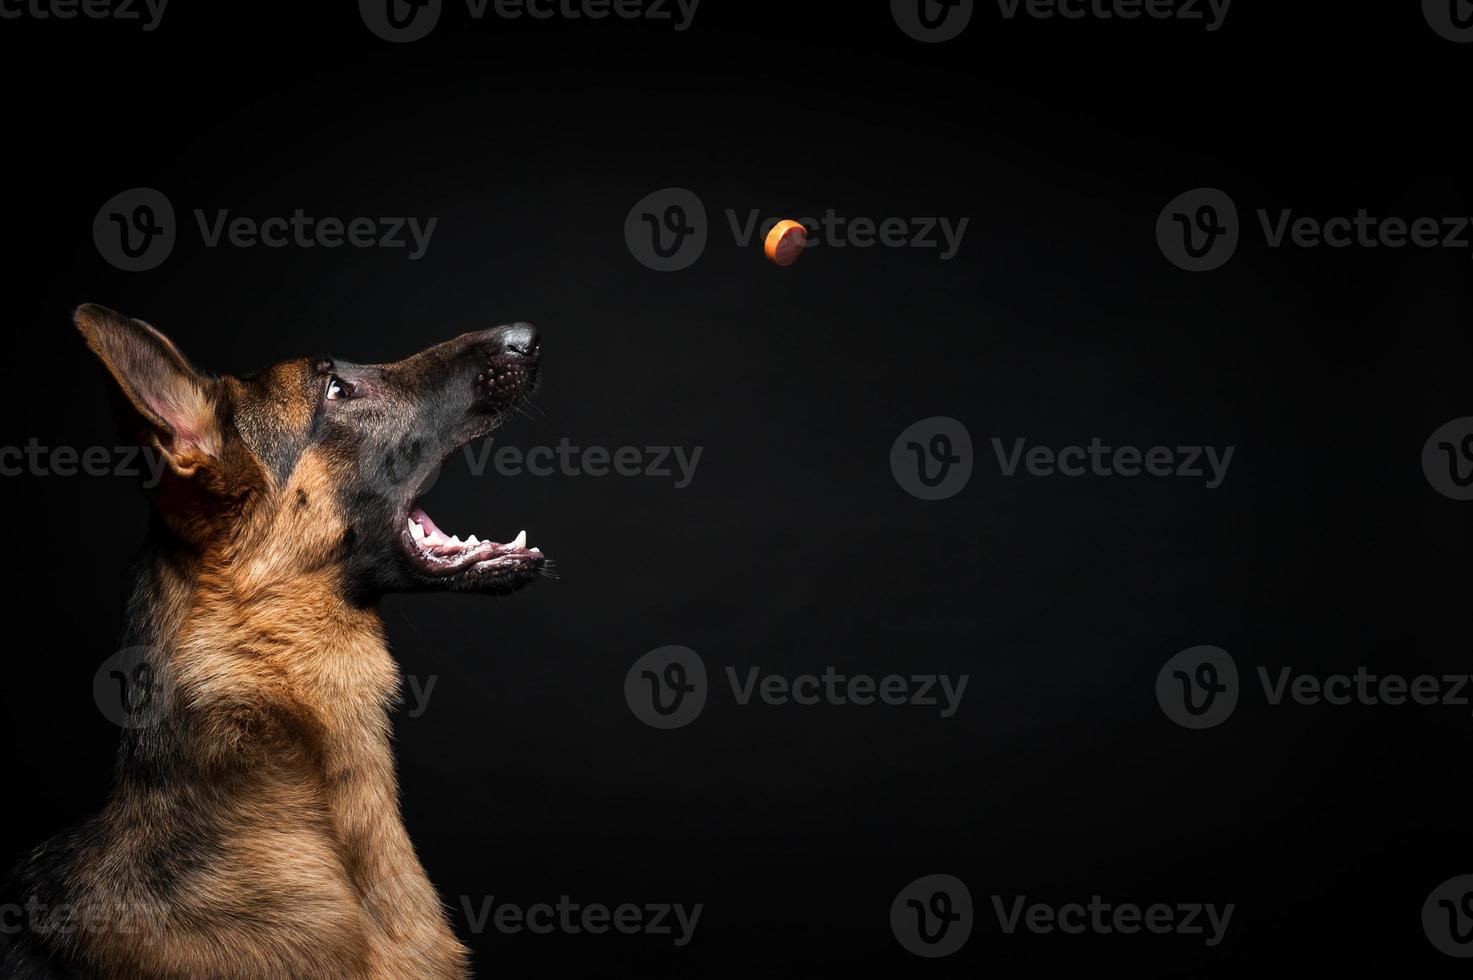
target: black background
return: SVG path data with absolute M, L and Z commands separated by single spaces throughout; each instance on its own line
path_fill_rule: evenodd
M 1467 673 L 1469 506 L 1437 495 L 1420 472 L 1421 446 L 1436 427 L 1472 412 L 1468 250 L 1268 249 L 1254 212 L 1469 216 L 1466 93 L 1473 48 L 1438 38 L 1415 5 L 1235 3 L 1220 31 L 1185 22 L 1006 20 L 988 3 L 959 40 L 924 46 L 901 33 L 885 5 L 705 0 L 687 32 L 652 23 L 472 20 L 453 2 L 429 39 L 390 45 L 368 32 L 353 5 L 171 4 L 158 31 L 110 22 L 0 21 L 5 110 L 7 356 L 0 357 L 5 444 L 114 445 L 104 381 L 68 320 L 77 302 L 96 301 L 158 324 L 206 369 L 240 372 L 319 350 L 361 361 L 394 359 L 468 329 L 528 318 L 545 330 L 545 382 L 533 412 L 499 437 L 516 445 L 703 446 L 696 479 L 474 476 L 453 464 L 428 501 L 440 525 L 503 538 L 525 526 L 561 573 L 511 598 L 392 597 L 382 611 L 404 672 L 439 681 L 422 717 L 396 717 L 406 824 L 484 975 L 841 975 L 859 967 L 949 976 L 1124 965 L 1152 976 L 1229 976 L 1268 962 L 1335 975 L 1454 973 L 1420 929 L 1421 902 L 1444 879 L 1473 871 L 1466 821 L 1469 707 L 1268 707 L 1252 671 Z M 146 504 L 129 479 L 23 476 L 0 481 L 11 523 L 3 716 L 8 804 L 5 863 L 104 800 L 117 732 L 91 701 L 92 672 L 116 646 Z M 821 215 L 971 218 L 956 260 L 923 249 L 814 249 L 786 271 L 733 242 L 724 214 Z M 726 665 L 778 672 L 969 673 L 962 709 L 736 706 L 719 677 Z M 1236 903 L 1227 938 L 1000 934 L 991 895 L 1040 899 Z M 1098 438 L 1113 444 L 1237 446 L 1222 488 L 1182 479 L 1002 478 L 988 440 L 1062 446 Z M 202 247 L 193 208 L 264 218 L 302 208 L 315 215 L 439 217 L 426 257 L 410 263 L 403 250 Z M 470 934 L 459 896 L 510 902 L 705 903 L 693 943 L 674 949 L 668 937 Z M 669 643 L 695 648 L 719 682 L 702 717 L 673 733 L 645 727 L 623 702 L 624 673 L 638 656 Z M 971 942 L 947 961 L 916 960 L 890 934 L 889 902 L 913 878 L 940 871 L 966 880 L 979 911 Z M 1155 676 L 1170 655 L 1201 643 L 1230 650 L 1249 683 L 1234 717 L 1208 732 L 1178 728 L 1155 703 Z M 1164 260 L 1153 229 L 1165 202 L 1195 186 L 1221 186 L 1243 213 L 1243 245 L 1223 270 L 1193 276 Z M 104 200 L 137 185 L 162 189 L 180 214 L 180 243 L 159 269 L 124 274 L 98 255 L 90 228 Z M 695 190 L 711 214 L 711 244 L 693 268 L 661 275 L 630 257 L 623 222 L 635 201 L 667 185 Z M 927 504 L 898 487 L 887 458 L 898 433 L 933 414 L 959 418 L 978 447 L 973 481 L 955 498 Z

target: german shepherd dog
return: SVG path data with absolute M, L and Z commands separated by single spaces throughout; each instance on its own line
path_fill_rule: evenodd
M 101 813 L 36 848 L 13 874 L 6 897 L 0 976 L 7 978 L 263 978 L 462 978 L 469 975 L 467 951 L 457 940 L 401 822 L 388 714 L 398 697 L 400 678 L 375 607 L 385 593 L 439 590 L 507 594 L 545 572 L 545 557 L 520 534 L 510 543 L 447 536 L 415 501 L 447 455 L 491 430 L 532 391 L 541 354 L 537 331 L 524 322 L 468 334 L 392 364 L 358 365 L 326 358 L 295 359 L 242 378 L 199 374 L 162 332 L 104 308 L 87 304 L 74 321 L 115 382 L 125 428 L 166 463 L 151 494 L 151 536 L 128 614 L 127 646 L 141 648 L 158 712 L 144 725 L 124 729 L 112 795 Z

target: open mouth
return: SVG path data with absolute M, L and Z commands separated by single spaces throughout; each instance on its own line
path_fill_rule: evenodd
M 483 538 L 473 533 L 463 537 L 443 531 L 420 506 L 414 505 L 408 514 L 401 532 L 402 545 L 410 560 L 421 573 L 436 579 L 461 578 L 468 584 L 514 583 L 535 576 L 546 559 L 539 548 L 528 546 L 526 531 L 521 531 L 507 544 Z
M 525 530 L 504 543 L 472 533 L 453 533 L 439 527 L 426 511 L 420 500 L 436 482 L 440 469 L 457 450 L 497 429 L 506 413 L 527 397 L 534 386 L 540 347 L 534 326 L 519 322 L 457 339 L 453 360 L 436 366 L 438 371 L 448 371 L 453 378 L 449 390 L 455 392 L 462 380 L 474 377 L 465 414 L 453 427 L 435 426 L 443 435 L 429 438 L 442 450 L 439 464 L 427 470 L 422 468 L 428 460 L 422 440 L 408 440 L 391 455 L 387 468 L 397 474 L 399 463 L 409 463 L 403 476 L 417 475 L 420 481 L 414 492 L 403 498 L 394 529 L 402 553 L 420 581 L 453 590 L 507 592 L 523 585 L 550 567 L 539 548 L 529 547 Z M 410 485 L 407 479 L 397 479 L 392 485 L 403 487 Z
M 418 488 L 405 502 L 397 528 L 400 550 L 422 579 L 434 582 L 437 586 L 454 590 L 508 592 L 532 580 L 550 566 L 540 548 L 529 546 L 526 531 L 521 531 L 504 543 L 472 533 L 453 533 L 439 526 L 426 511 L 422 498 L 437 481 L 439 472 L 456 450 L 451 450 L 440 464 L 422 479 Z
M 440 529 L 421 507 L 415 506 L 408 516 L 405 530 L 412 550 L 411 554 L 419 559 L 423 568 L 437 574 L 450 574 L 482 563 L 508 561 L 539 561 L 543 558 L 540 548 L 528 547 L 526 532 L 521 530 L 510 543 L 500 543 L 490 540 L 483 540 L 473 533 L 462 539 L 459 535 L 449 534 Z

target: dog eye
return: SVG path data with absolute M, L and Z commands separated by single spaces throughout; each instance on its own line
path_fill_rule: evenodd
M 351 398 L 354 390 L 352 386 L 336 376 L 330 376 L 325 394 L 326 400 L 341 400 Z

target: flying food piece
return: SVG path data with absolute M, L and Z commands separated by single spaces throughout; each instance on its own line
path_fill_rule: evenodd
M 799 221 L 783 220 L 776 224 L 767 236 L 764 247 L 767 258 L 779 267 L 788 267 L 797 261 L 806 245 L 807 239 L 807 230 Z

